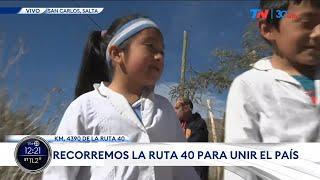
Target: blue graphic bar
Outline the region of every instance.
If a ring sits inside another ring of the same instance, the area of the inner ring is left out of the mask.
[[[0,14],[16,14],[23,8],[20,7],[0,7]]]

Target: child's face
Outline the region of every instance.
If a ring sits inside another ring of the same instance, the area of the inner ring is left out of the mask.
[[[279,24],[279,30],[273,30],[274,39],[275,45],[280,56],[285,58],[292,62],[303,65],[315,66],[320,64],[320,8],[313,7],[310,1],[302,1],[301,4],[290,4],[288,8],[288,14],[294,14],[298,16],[297,20],[284,17]]]
[[[161,33],[157,30],[153,28],[148,28],[138,33],[133,39],[129,46],[128,54],[127,54],[125,62],[126,66],[127,75],[133,79],[136,82],[144,86],[153,86],[160,77],[162,73],[164,64],[164,53],[163,55],[164,48],[163,39]]]

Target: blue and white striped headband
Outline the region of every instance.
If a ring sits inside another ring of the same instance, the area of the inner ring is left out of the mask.
[[[130,21],[124,25],[118,30],[110,41],[106,50],[106,58],[107,64],[110,68],[111,64],[111,60],[109,52],[110,47],[114,45],[118,46],[126,40],[140,31],[141,31],[147,28],[153,27],[158,29],[158,27],[154,22],[149,19],[145,18],[139,18],[131,21]]]

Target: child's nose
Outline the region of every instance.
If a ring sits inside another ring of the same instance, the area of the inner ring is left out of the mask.
[[[155,53],[154,56],[155,60],[160,61],[158,60],[163,60],[164,56],[163,58],[163,54],[158,52],[159,53]]]
[[[315,42],[317,47],[318,46],[319,48],[320,44],[320,24],[318,24],[313,30],[313,31],[310,36],[311,36],[311,40],[312,38]]]

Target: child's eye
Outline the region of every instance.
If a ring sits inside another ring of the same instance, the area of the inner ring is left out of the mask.
[[[164,51],[163,50],[161,51],[158,52],[163,56],[164,56]]]
[[[305,19],[301,19],[300,21],[300,25],[304,28],[309,29],[313,29],[316,25],[318,23],[314,23],[316,22],[311,20]]]
[[[152,50],[154,50],[155,49],[152,43],[146,43],[145,45]]]
[[[152,43],[145,43],[146,46],[150,49],[152,53],[159,53],[163,55],[164,55],[164,54],[163,50],[159,50],[156,48],[155,47]]]
[[[307,29],[313,29],[314,27],[314,23],[310,22],[301,22],[302,27],[303,27]]]

